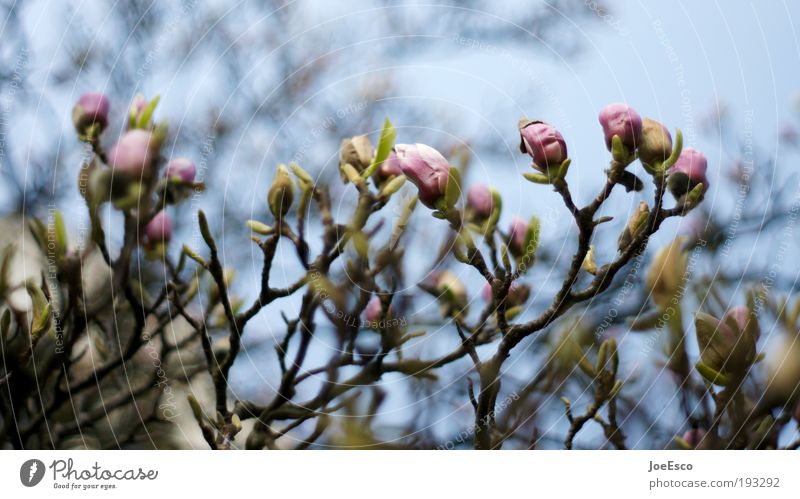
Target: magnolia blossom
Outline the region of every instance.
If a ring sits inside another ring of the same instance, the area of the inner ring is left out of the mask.
[[[170,161],[167,165],[165,172],[165,177],[170,178],[175,177],[179,178],[182,183],[187,184],[194,182],[196,171],[196,166],[190,159],[184,158],[177,158]]]
[[[704,193],[708,188],[708,180],[706,175],[707,169],[707,160],[703,153],[691,147],[688,147],[683,149],[677,161],[668,171],[669,175],[674,175],[673,179],[670,184],[670,189],[676,197],[679,197],[692,189],[697,185],[702,183]],[[681,174],[686,176],[684,178],[675,174]]]
[[[537,168],[544,171],[551,167],[558,167],[568,156],[566,144],[564,138],[555,128],[548,124],[540,121],[532,121],[520,127],[521,143],[521,150],[527,153],[533,158],[534,164]]]
[[[474,184],[469,190],[467,194],[467,204],[478,218],[483,219],[487,218],[491,215],[493,208],[493,196],[489,187],[485,184]]]
[[[436,208],[436,202],[445,195],[449,174],[449,163],[436,149],[424,144],[397,144],[395,149],[400,168],[407,178],[418,188],[420,201],[430,208]]]
[[[365,317],[368,322],[376,322],[381,319],[382,313],[383,308],[380,300],[377,296],[372,298],[368,303],[365,310]]]
[[[736,307],[729,310],[721,320],[702,312],[697,314],[695,319],[696,333],[702,362],[707,366],[721,373],[741,374],[751,365],[756,356],[756,343],[759,335],[757,322],[748,307]]]
[[[642,120],[640,116],[634,109],[623,103],[614,103],[603,108],[599,114],[599,121],[603,129],[607,148],[610,150],[612,145],[612,140],[615,135],[620,137],[622,144],[630,150],[634,149],[640,144],[642,129]]]
[[[109,152],[108,157],[109,164],[113,167],[116,172],[134,177],[139,177],[146,176],[149,172],[149,167],[153,158],[154,141],[151,133],[144,130],[137,129],[126,132],[112,148]]]
[[[376,174],[380,180],[386,180],[394,176],[399,176],[403,174],[397,155],[395,151],[391,151],[386,160],[379,166]]]
[[[145,233],[148,242],[152,243],[167,242],[171,239],[172,233],[172,222],[168,214],[162,210],[155,215],[146,226]]]
[[[515,217],[512,221],[509,229],[508,240],[509,247],[514,254],[520,254],[523,252],[528,229],[528,223],[523,219],[519,217]]]
[[[103,93],[95,92],[92,92],[81,95],[73,110],[73,122],[78,133],[85,133],[87,127],[96,123],[103,129],[108,125],[108,115],[110,108],[110,104],[108,99]]]

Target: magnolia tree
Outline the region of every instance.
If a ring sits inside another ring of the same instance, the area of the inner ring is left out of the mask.
[[[125,116],[126,130],[106,152],[101,139],[109,123],[110,101],[100,93],[81,96],[72,113],[78,136],[90,150],[77,182],[91,222],[80,241],[69,241],[62,214],[54,209],[46,221],[30,220],[30,229],[40,247],[42,276],[15,283],[7,276],[15,247],[5,248],[2,260],[2,441],[13,448],[126,447],[150,444],[167,447],[178,444],[166,437],[156,444],[153,435],[198,431],[209,448],[404,447],[535,447],[545,404],[555,407],[568,424],[557,445],[572,449],[580,432],[591,427],[602,432],[599,447],[627,448],[626,422],[631,411],[630,377],[621,376],[618,339],[603,333],[586,342],[576,326],[562,326],[571,313],[621,285],[618,275],[639,262],[651,237],[668,218],[686,215],[703,201],[708,184],[704,154],[682,146],[682,137],[624,104],[610,104],[598,116],[610,157],[602,188],[584,207],[575,202],[569,184],[572,170],[565,137],[545,121],[520,120],[520,152],[531,156],[530,189],[554,189],[577,228],[576,248],[554,293],[532,297],[529,281],[542,237],[539,218],[514,218],[507,229],[499,227],[503,195],[484,184],[464,186],[460,169],[433,147],[420,143],[396,143],[396,131],[387,119],[374,147],[367,135],[342,141],[339,170],[353,197],[353,210],[341,218],[340,200],[296,163],[278,166],[265,198],[262,220],[242,221],[261,257],[260,287],[249,301],[233,293],[234,275],[202,210],[193,221],[171,219],[174,208],[204,189],[191,159],[163,157],[169,128],[153,118],[158,99],[136,99]],[[791,339],[786,360],[758,366],[759,315],[774,303],[767,291],[752,290],[746,303],[714,315],[699,311],[694,316],[698,352],[692,350],[682,311],[692,247],[681,237],[656,253],[644,279],[649,301],[629,324],[631,330],[668,330],[664,367],[677,379],[675,393],[687,408],[687,420],[674,422],[665,443],[690,448],[778,448],[781,431],[798,415],[798,343],[794,341],[800,306],[780,314]],[[415,382],[413,406],[434,404],[424,385],[446,376],[472,414],[468,428],[446,428],[446,436],[428,435],[427,423],[413,418],[405,430],[393,433],[379,418],[382,402],[400,385],[385,383],[388,378]],[[268,400],[245,400],[231,386],[231,369],[247,352],[242,342],[259,313],[270,314],[283,300],[294,305],[281,308],[282,325],[274,346],[277,377],[262,382],[273,390]],[[410,218],[415,210],[450,233],[443,250],[449,267],[432,272],[419,284],[401,289],[399,278],[413,257],[404,250],[416,235]],[[651,187],[653,197],[637,206],[618,238],[617,253],[604,255],[592,245],[614,217],[599,214],[618,184],[628,193]],[[509,375],[521,342],[561,331],[523,383]],[[299,275],[294,282],[275,285],[279,244],[292,249]],[[438,343],[434,354],[421,355],[411,346],[431,330],[443,330],[455,341]],[[203,247],[172,241],[174,224],[197,224]],[[471,295],[459,277],[467,272],[482,277],[480,312],[470,311]],[[577,405],[568,398],[563,379],[576,376],[591,400]],[[438,320],[425,322],[415,308],[421,296],[430,296],[439,303]],[[175,399],[187,400],[194,419],[187,423],[176,419]],[[467,375],[454,375],[448,366],[468,361]],[[649,178],[642,179],[628,168],[638,160]],[[106,235],[119,219],[122,241]],[[24,289],[30,301],[10,299]]]

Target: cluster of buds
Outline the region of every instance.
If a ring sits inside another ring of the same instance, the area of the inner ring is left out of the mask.
[[[742,378],[755,361],[757,356],[756,345],[760,333],[757,319],[748,306],[740,306],[731,309],[720,319],[702,312],[696,314],[695,321],[696,335],[700,352],[700,360],[696,366],[699,372],[710,382],[724,386]]]
[[[155,250],[162,251],[171,238],[173,227],[171,219],[164,209],[164,204],[174,204],[188,196],[189,192],[203,188],[202,184],[195,183],[197,168],[189,158],[177,158],[168,162],[160,181],[158,175],[161,159],[160,152],[167,133],[166,124],[152,122],[153,114],[159,98],[149,101],[138,95],[130,106],[126,130],[105,155],[100,145],[100,136],[109,124],[110,103],[108,97],[101,93],[91,92],[80,97],[73,110],[73,121],[80,139],[91,144],[97,154],[97,158],[107,166],[95,161],[81,174],[87,176],[86,187],[82,191],[93,210],[102,202],[109,200],[104,198],[110,193],[110,200],[118,209],[125,210],[135,209],[145,219],[155,211],[143,229],[145,247],[150,255]],[[150,200],[145,197],[152,193],[161,195],[160,200],[151,208]]]
[[[660,179],[667,178],[670,191],[680,203],[691,207],[699,201],[708,187],[705,156],[690,147],[682,152],[682,138],[679,130],[675,146],[668,128],[655,120],[641,117],[637,111],[623,103],[614,103],[602,108],[598,117],[603,133],[606,146],[614,158],[608,175],[616,183],[624,185],[628,191],[642,189],[642,181],[635,175],[624,169],[638,157],[647,172]],[[560,185],[566,176],[570,163],[566,142],[561,133],[550,124],[541,121],[524,118],[519,123],[521,153],[530,155],[535,172],[523,174],[525,178],[535,183]]]

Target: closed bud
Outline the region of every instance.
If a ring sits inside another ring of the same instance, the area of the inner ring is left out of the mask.
[[[654,258],[647,272],[646,283],[655,303],[663,307],[675,296],[680,292],[687,266],[687,256],[682,247],[684,240],[680,236],[670,244],[659,251]]]
[[[514,217],[512,220],[508,235],[508,246],[513,256],[519,256],[523,254],[525,249],[526,236],[528,231],[528,223],[520,217]]]
[[[531,289],[528,285],[519,283],[515,281],[509,287],[506,306],[509,308],[523,305],[529,298]],[[482,289],[482,298],[488,303],[492,302],[493,292],[492,285],[487,282]]]
[[[369,139],[366,135],[361,135],[348,138],[343,140],[340,149],[340,164],[350,164],[360,173],[370,166],[374,155],[374,151],[371,143]]]
[[[794,407],[794,415],[800,423],[800,377],[800,338],[795,332],[784,336],[774,343],[767,357],[767,365],[766,392],[764,398],[773,404],[780,405],[791,404],[798,403]]]
[[[152,163],[157,150],[157,144],[150,132],[138,129],[125,132],[119,140],[110,150],[108,156],[108,161],[116,173],[135,179],[146,178],[150,176]]]
[[[691,447],[689,448],[695,449],[699,446],[706,434],[705,430],[698,428],[694,428],[696,429],[691,429],[685,432],[683,436],[683,440]]]
[[[436,203],[445,197],[450,169],[448,162],[436,149],[424,144],[399,144],[394,147],[400,167],[404,175],[418,188],[419,198],[424,205],[430,208],[437,208]]]
[[[679,157],[675,163],[668,171],[668,186],[670,191],[677,200],[691,191],[697,186],[703,184],[702,192],[707,191],[709,183],[706,175],[707,169],[707,160],[703,153],[691,147],[688,147],[683,149]]]
[[[172,179],[173,178],[177,179],[184,184],[192,184],[194,181],[196,173],[196,166],[190,159],[184,158],[177,158],[170,161],[167,165],[165,172],[165,177]]]
[[[129,114],[132,120],[137,121],[141,117],[142,113],[147,106],[148,102],[145,96],[141,94],[138,94],[134,96],[129,109]]]
[[[643,162],[651,166],[659,165],[665,161],[672,153],[672,138],[670,133],[666,127],[657,121],[648,118],[644,118],[642,126],[641,142],[638,147],[639,158]]]
[[[87,136],[93,133],[97,135],[105,129],[108,123],[108,115],[110,108],[110,104],[108,99],[104,94],[97,92],[91,92],[82,95],[74,107],[72,115],[74,125],[76,130],[80,135]],[[97,128],[93,131],[89,128],[94,124]]]
[[[403,174],[397,155],[395,151],[391,151],[387,158],[378,168],[376,175],[379,184],[381,184],[393,177],[397,177]]]
[[[539,121],[521,120],[520,125],[520,134],[521,138],[520,151],[528,154],[532,157],[534,166],[541,171],[546,171],[551,168],[558,168],[568,157],[567,147],[563,136],[552,125]]]
[[[493,208],[493,195],[490,188],[485,184],[474,184],[469,190],[467,194],[467,205],[470,211],[471,218],[477,221],[485,220],[492,214]]]
[[[289,210],[292,204],[294,195],[294,182],[284,164],[280,164],[277,169],[277,173],[268,193],[268,202],[269,208],[276,220],[281,220]]]
[[[173,227],[171,219],[167,213],[162,210],[157,213],[150,221],[145,228],[145,235],[149,244],[166,243],[171,239]]]
[[[375,296],[376,297],[371,298],[366,307],[365,312],[365,319],[371,323],[380,321],[383,313],[383,307],[379,297]]]
[[[612,141],[614,136],[618,136],[623,145],[631,152],[640,145],[643,124],[640,116],[634,109],[623,103],[614,103],[603,108],[599,114],[599,121],[603,129],[605,141],[608,150],[612,150]]]
[[[618,240],[618,248],[622,251],[629,245],[646,226],[649,215],[649,207],[646,202],[642,201],[638,206],[629,219],[626,226]]]
[[[756,359],[756,344],[758,337],[758,329],[756,320],[747,307],[737,307],[727,312],[722,320],[701,312],[697,314],[695,318],[696,334],[702,362],[707,366],[721,374],[743,375]]]
[[[436,290],[440,293],[440,297],[448,306],[457,311],[463,310],[467,304],[467,295],[466,290],[463,284],[453,272],[449,270],[445,270],[436,275]]]

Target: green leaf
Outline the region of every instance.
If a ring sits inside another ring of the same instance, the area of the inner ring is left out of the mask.
[[[396,135],[396,131],[388,117],[386,118],[383,127],[378,144],[375,156],[372,163],[362,174],[364,179],[368,178],[374,174],[382,163],[387,159],[394,145]]]
[[[160,96],[155,96],[146,106],[142,111],[141,115],[137,124],[137,128],[145,129],[149,127],[151,119],[156,108],[160,100]]]

